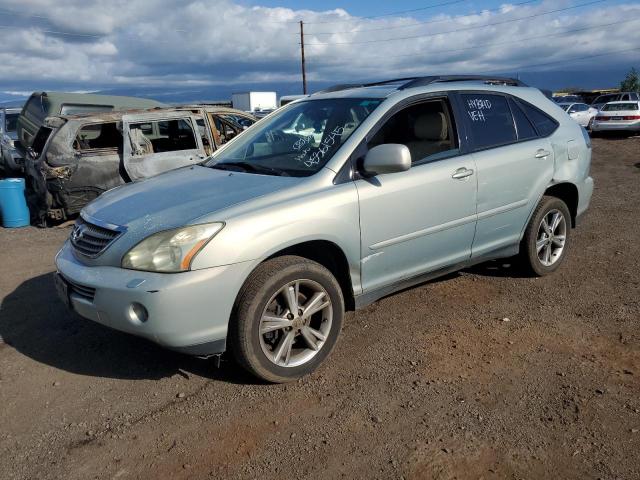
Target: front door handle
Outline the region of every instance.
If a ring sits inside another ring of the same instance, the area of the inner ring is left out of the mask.
[[[452,178],[455,179],[463,179],[473,175],[474,171],[473,169],[468,169],[464,167],[458,169],[452,174]]]
[[[544,149],[540,149],[536,151],[535,158],[539,158],[540,159],[548,157],[551,153],[548,151]]]

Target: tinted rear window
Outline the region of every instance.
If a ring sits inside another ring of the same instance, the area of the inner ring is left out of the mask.
[[[601,111],[620,111],[639,110],[638,103],[617,103],[615,104],[608,104],[603,107]]]
[[[462,94],[463,107],[467,115],[472,135],[475,148],[479,149],[483,149],[506,144],[516,141],[517,136],[512,115],[505,97],[498,95],[477,93],[479,94]]]

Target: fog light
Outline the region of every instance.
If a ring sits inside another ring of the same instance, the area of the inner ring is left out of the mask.
[[[129,310],[129,316],[132,321],[138,323],[143,323],[147,321],[148,317],[148,312],[146,308],[140,303],[135,302],[130,305]]]

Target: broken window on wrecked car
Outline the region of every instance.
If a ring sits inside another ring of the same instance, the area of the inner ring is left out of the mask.
[[[17,114],[6,114],[6,121],[5,119],[6,127],[6,131],[9,132],[15,132],[17,127],[17,122],[19,115],[19,114],[15,113]]]
[[[104,149],[117,150],[122,144],[122,136],[115,122],[110,123],[85,125],[79,130],[73,145],[74,149],[81,151],[100,149]]]
[[[174,120],[161,120],[153,122],[148,122],[131,124],[129,128],[132,147],[132,156],[183,150],[192,150],[198,148],[195,133],[190,121],[183,119],[176,119]]]

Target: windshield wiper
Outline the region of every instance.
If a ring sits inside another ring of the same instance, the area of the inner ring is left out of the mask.
[[[244,172],[261,173],[279,176],[291,176],[286,171],[278,168],[259,165],[243,161],[226,161],[211,165],[211,168],[221,169],[222,170],[234,170],[239,169]]]

